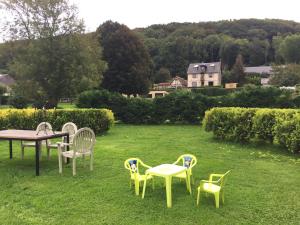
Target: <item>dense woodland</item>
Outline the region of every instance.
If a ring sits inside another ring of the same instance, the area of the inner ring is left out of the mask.
[[[278,65],[286,64],[288,69],[284,71],[280,70],[273,82],[276,85],[287,85],[292,86],[300,82],[300,24],[292,21],[269,19],[262,20],[256,19],[248,19],[212,22],[188,23],[172,23],[164,25],[153,25],[148,27],[131,30],[125,25],[110,21],[100,24],[97,30],[93,33],[85,34],[80,21],[75,17],[66,18],[72,28],[66,34],[63,29],[52,33],[52,28],[46,26],[49,18],[54,20],[53,15],[64,14],[65,9],[69,9],[70,13],[76,14],[75,8],[69,6],[67,0],[60,0],[54,3],[49,0],[47,4],[35,2],[42,5],[32,9],[32,15],[36,14],[35,9],[40,7],[48,18],[36,18],[40,21],[32,21],[32,33],[27,34],[18,13],[14,14],[20,26],[18,37],[0,45],[0,73],[9,73],[20,81],[15,89],[15,94],[22,96],[28,95],[28,99],[39,99],[43,103],[51,98],[55,107],[60,97],[73,97],[86,90],[94,88],[102,88],[121,93],[132,94],[146,94],[153,83],[168,81],[173,76],[186,77],[186,71],[189,64],[195,62],[205,62],[222,61],[224,82],[237,82],[242,85],[247,83],[260,84],[260,78],[251,81],[247,80],[243,71],[243,66]],[[56,14],[51,13],[57,6],[50,8],[53,4],[59,6],[60,11]],[[65,27],[61,24],[54,27]],[[38,24],[45,24],[41,28]],[[15,4],[9,1],[8,5]],[[59,80],[60,86],[56,85]],[[35,88],[30,90],[30,86]],[[71,88],[61,88],[66,86]]]
[[[240,54],[243,56],[244,64],[250,66],[269,65],[273,63],[280,64],[285,63],[285,59],[281,44],[287,36],[300,32],[300,24],[292,21],[269,19],[262,20],[258,19],[244,19],[240,20],[236,20],[213,22],[187,23],[172,23],[165,25],[153,25],[146,28],[134,29],[140,35],[148,49],[154,64],[155,72],[161,68],[165,68],[169,69],[172,76],[178,75],[185,76],[188,64],[194,62],[209,62],[222,60],[223,65],[225,69],[231,69],[235,63],[236,57]],[[291,62],[296,62],[293,58]]]

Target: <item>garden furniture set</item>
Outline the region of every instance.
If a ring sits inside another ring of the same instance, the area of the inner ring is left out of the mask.
[[[197,164],[197,160],[195,156],[190,154],[184,154],[179,157],[173,164],[162,164],[154,167],[150,167],[138,158],[131,158],[127,159],[124,163],[125,168],[130,171],[130,189],[133,182],[135,186],[135,194],[139,196],[139,191],[141,183],[143,182],[143,186],[142,199],[144,199],[146,188],[147,181],[152,180],[152,187],[154,190],[154,177],[161,177],[165,179],[166,195],[167,207],[170,208],[172,207],[172,178],[175,177],[181,179],[185,179],[187,189],[190,194],[192,193],[191,182],[194,184],[194,180],[192,172],[192,168]],[[199,185],[197,189],[197,205],[199,205],[201,192],[205,192],[208,194],[213,194],[215,198],[215,202],[216,208],[219,208],[219,200],[220,194],[223,204],[224,202],[224,187],[226,180],[227,176],[230,172],[229,170],[224,174],[211,174],[208,180],[201,180]],[[144,174],[140,174],[140,166],[144,167],[146,170]],[[217,180],[214,178],[218,178]]]
[[[93,170],[93,150],[95,142],[95,135],[93,131],[89,128],[82,128],[77,131],[77,126],[73,123],[69,122],[63,125],[62,131],[53,131],[50,123],[46,122],[41,122],[37,127],[36,131],[30,130],[4,130],[0,131],[0,139],[9,140],[10,159],[13,159],[12,142],[14,140],[21,140],[21,159],[24,159],[25,148],[31,147],[35,147],[35,156],[36,172],[36,176],[39,176],[40,172],[40,162],[42,145],[46,146],[47,152],[47,158],[50,159],[50,153],[51,149],[58,149],[59,173],[62,173],[62,163],[63,157],[67,163],[69,158],[72,158],[73,175],[76,175],[76,158],[80,157],[85,158],[85,156],[90,156],[90,170]],[[61,142],[53,143],[52,144],[51,139],[62,137]]]

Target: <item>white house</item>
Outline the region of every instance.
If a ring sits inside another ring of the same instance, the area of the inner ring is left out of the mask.
[[[221,62],[212,62],[210,63],[194,63],[189,65],[187,72],[188,82],[188,86],[189,88],[193,88],[207,86],[220,86],[221,84],[221,77],[222,73],[221,68]]]

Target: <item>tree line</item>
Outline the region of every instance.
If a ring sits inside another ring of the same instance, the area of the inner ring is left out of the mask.
[[[193,62],[209,62],[222,60],[223,69],[230,72],[230,79],[237,79],[241,82],[246,82],[244,77],[239,76],[243,69],[242,65],[256,66],[261,65],[292,63],[300,63],[300,24],[292,21],[276,20],[259,20],[255,19],[196,23],[172,23],[165,25],[153,25],[146,28],[131,30],[125,25],[111,21],[107,21],[100,25],[94,33],[85,34],[84,23],[78,16],[78,9],[67,0],[59,0],[55,1],[47,0],[42,1],[26,0],[0,0],[1,8],[12,15],[11,20],[6,22],[3,31],[8,37],[6,43],[0,45],[0,73],[10,73],[17,81],[14,91],[14,95],[36,102],[36,106],[40,107],[46,104],[50,107],[56,106],[61,97],[73,97],[85,90],[96,88],[103,88],[113,91],[130,95],[143,94],[147,93],[152,83],[166,81],[176,74],[185,78],[188,65]]]

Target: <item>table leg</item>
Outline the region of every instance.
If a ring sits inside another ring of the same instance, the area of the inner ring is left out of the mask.
[[[145,178],[143,186],[142,199],[144,199],[145,191],[146,191],[147,177],[149,175],[145,174]],[[152,179],[154,179],[153,177]]]
[[[9,140],[9,147],[10,155],[10,159],[14,158],[13,157],[12,144],[12,140]]]
[[[68,144],[71,143],[70,142],[70,138],[69,133],[66,137],[66,140]],[[67,158],[67,164],[71,163],[70,162],[70,158]],[[71,150],[69,149],[71,148],[67,144],[67,151]]]
[[[36,141],[35,145],[35,149],[36,153],[35,151],[36,163],[36,176],[39,176],[39,165],[40,151],[40,141]]]
[[[172,207],[172,187],[171,189],[172,178],[173,177],[169,176],[165,178],[166,180],[166,193],[167,203],[167,207],[170,208]]]

